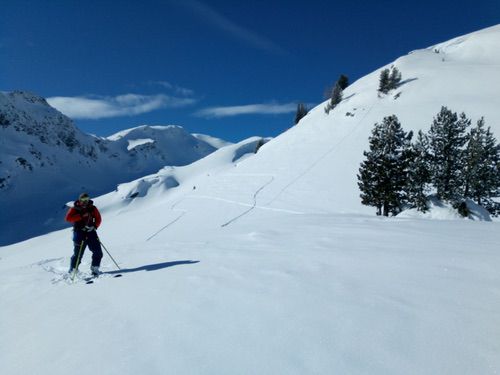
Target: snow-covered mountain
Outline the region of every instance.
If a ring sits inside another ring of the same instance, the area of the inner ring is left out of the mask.
[[[396,114],[406,131],[428,130],[434,118],[443,105],[458,113],[464,112],[474,123],[484,116],[487,126],[491,127],[493,133],[500,141],[500,47],[500,25],[423,49],[414,51],[356,81],[344,91],[344,100],[327,115],[324,110],[327,101],[314,108],[294,127],[265,145],[255,156],[238,165],[237,172],[215,178],[206,187],[202,187],[219,198],[240,201],[244,195],[251,202],[257,187],[262,187],[256,197],[260,206],[276,209],[292,209],[304,212],[340,213],[374,213],[374,208],[361,205],[356,176],[374,124],[389,115]],[[395,65],[401,72],[403,77],[401,86],[384,96],[378,93],[380,70]],[[234,190],[235,183],[240,187]]]
[[[119,185],[116,191],[94,198],[104,217],[99,236],[122,268],[122,279],[110,278],[117,270],[106,254],[102,266],[107,273],[90,286],[65,278],[72,249],[70,228],[0,249],[0,345],[0,372],[8,374],[36,373],[44,375],[103,373],[110,374],[167,374],[494,374],[500,372],[500,326],[498,322],[500,288],[498,238],[500,221],[478,222],[449,215],[436,215],[447,220],[375,217],[373,209],[361,205],[355,177],[374,123],[391,114],[397,114],[406,130],[428,129],[442,104],[475,120],[482,116],[500,139],[500,69],[500,25],[428,48],[415,51],[392,62],[402,72],[404,84],[388,95],[378,96],[379,69],[354,83],[344,91],[344,100],[327,115],[323,109],[326,102],[311,111],[297,126],[265,144],[259,137],[221,148],[190,165],[166,168]],[[127,130],[113,138],[124,148],[146,147],[149,135],[131,136]],[[90,260],[86,252],[81,269],[86,274]]]
[[[61,207],[75,196],[75,192],[84,190],[96,195],[112,190],[120,183],[154,172],[167,165],[177,166],[189,164],[213,152],[222,141],[205,141],[201,135],[193,136],[178,126],[142,126],[120,132],[108,138],[101,138],[81,132],[70,119],[49,105],[43,98],[27,92],[16,91],[11,93],[0,93],[0,245],[59,228],[64,224],[59,220],[53,220],[55,214],[59,216]],[[39,223],[34,228],[26,218],[37,216]]]
[[[275,208],[294,206],[306,211],[373,213],[373,208],[361,206],[356,175],[363,157],[363,151],[368,149],[368,138],[375,122],[381,122],[385,116],[396,114],[406,131],[428,130],[434,118],[443,105],[456,112],[464,112],[475,123],[483,115],[487,126],[491,126],[494,135],[500,141],[500,25],[484,30],[424,49],[414,51],[392,62],[355,82],[344,91],[344,100],[327,115],[324,110],[326,102],[313,109],[298,125],[265,146],[259,154],[245,165],[245,173],[276,176],[274,182],[259,193],[259,202]],[[380,70],[395,65],[403,73],[402,86],[386,95],[379,96],[377,91]]]

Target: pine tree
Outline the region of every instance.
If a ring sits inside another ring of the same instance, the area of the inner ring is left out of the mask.
[[[399,213],[404,202],[404,189],[406,177],[407,165],[407,161],[406,157],[411,135],[404,132],[398,119],[395,115],[384,117],[382,124],[376,123],[369,139],[370,150],[364,152],[366,160],[361,163],[358,176],[358,185],[361,191],[362,204],[377,207],[377,215],[382,215],[387,216]]]
[[[464,147],[467,141],[467,136],[466,131],[471,122],[463,112],[460,116],[443,106],[435,118],[429,132],[429,149],[431,164],[431,180],[437,191],[437,195],[438,199],[449,201],[456,207],[461,202],[464,191],[464,184],[463,169],[465,165],[465,154]]]
[[[361,163],[358,176],[358,186],[361,192],[360,196],[362,205],[366,205],[376,207],[377,211],[376,212],[377,215],[382,215],[383,199],[380,187],[382,184],[382,180],[381,176],[383,172],[379,164],[375,152],[369,151],[371,152],[365,151],[363,153],[366,159]],[[375,131],[372,132],[372,137],[377,136]]]
[[[409,153],[409,159],[408,164],[407,179],[405,188],[406,198],[410,205],[420,211],[426,212],[428,208],[427,201],[427,195],[429,191],[429,186],[431,179],[430,166],[429,143],[428,137],[421,131],[418,131],[416,142],[412,144]]]
[[[397,67],[392,66],[391,69],[389,77],[389,91],[398,87],[401,81],[402,77],[401,73],[400,72]]]
[[[391,66],[391,69],[385,69],[380,72],[379,81],[379,86],[378,91],[384,94],[386,94],[390,91],[397,88],[401,81],[402,77],[401,73],[397,67]]]
[[[473,199],[480,205],[490,198],[498,195],[500,188],[500,179],[499,164],[500,160],[499,147],[489,127],[485,130],[485,125],[484,118],[481,118],[470,132],[466,151],[465,176],[465,197]]]
[[[379,79],[379,87],[378,91],[385,94],[389,92],[390,88],[390,70],[388,69],[383,69],[380,74]]]
[[[333,85],[326,88],[324,92],[324,98],[327,99],[331,99],[335,86],[338,84],[342,90],[345,90],[349,85],[349,79],[346,75],[342,74],[341,74],[337,80]]]
[[[330,102],[330,108],[332,109],[334,108],[342,101],[343,97],[343,90],[338,82],[337,82],[333,90]]]
[[[325,108],[325,113],[328,113],[327,114],[333,109],[342,101],[343,97],[343,90],[338,80],[332,91],[330,100],[326,107]]]
[[[337,83],[343,91],[344,90],[349,86],[349,79],[346,75],[342,74],[341,74],[337,81]]]
[[[304,117],[308,114],[308,110],[305,104],[301,103],[300,102],[297,106],[297,109],[294,123],[295,125]]]

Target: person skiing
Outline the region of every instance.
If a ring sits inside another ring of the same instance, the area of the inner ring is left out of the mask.
[[[87,193],[81,193],[79,198],[69,210],[66,215],[65,220],[73,224],[73,256],[71,257],[69,273],[74,272],[78,267],[82,258],[87,245],[92,253],[91,271],[93,276],[98,276],[100,264],[103,254],[100,242],[96,232],[102,221],[99,210],[94,206],[92,201]]]

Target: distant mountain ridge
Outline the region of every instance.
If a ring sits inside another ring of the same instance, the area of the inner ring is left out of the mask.
[[[221,140],[208,142],[198,135],[191,135],[179,126],[151,126],[145,125],[122,131],[105,139],[84,133],[77,128],[72,120],[49,105],[44,98],[25,91],[14,91],[9,93],[0,93],[0,208],[0,245],[12,236],[20,240],[19,231],[14,229],[13,224],[22,220],[23,211],[30,206],[34,212],[45,212],[41,217],[45,223],[52,215],[44,214],[73,198],[78,191],[86,190],[91,194],[101,194],[114,189],[118,183],[128,181],[157,171],[165,166],[180,166],[189,164],[211,153],[217,149],[214,144],[226,144]]]

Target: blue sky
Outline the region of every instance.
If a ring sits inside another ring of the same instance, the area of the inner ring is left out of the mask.
[[[1,1],[0,22],[0,91],[28,90],[50,99],[51,103],[65,109],[83,131],[106,136],[123,129],[145,124],[178,124],[192,132],[203,133],[235,141],[254,135],[275,136],[292,126],[297,102],[317,104],[324,100],[324,92],[343,72],[353,81],[408,52],[500,23],[500,4],[499,0],[457,1],[314,1],[289,1],[255,0],[250,2],[197,0],[85,1],[33,1]]]

